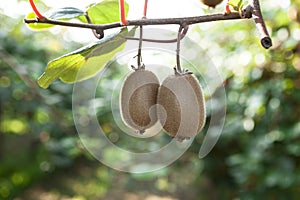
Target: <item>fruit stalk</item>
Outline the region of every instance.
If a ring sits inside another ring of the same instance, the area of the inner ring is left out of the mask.
[[[144,68],[142,62],[142,50],[143,34],[143,26],[140,26],[140,30],[139,43],[138,52],[137,59],[138,69]]]
[[[148,2],[148,0],[145,0],[144,7],[143,18],[146,18],[147,14]]]
[[[120,20],[122,25],[127,25],[127,22],[125,14],[125,5],[124,0],[119,0],[119,4],[120,12],[119,10],[120,14]]]
[[[181,24],[178,31],[177,39],[177,43],[176,56],[176,72],[180,74],[182,73],[182,70],[180,60],[180,51],[181,37],[181,33],[183,29],[183,27]]]

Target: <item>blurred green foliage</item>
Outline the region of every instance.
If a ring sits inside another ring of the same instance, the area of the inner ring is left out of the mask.
[[[46,90],[40,89],[37,85],[36,81],[47,65],[47,61],[81,46],[81,44],[67,42],[60,37],[49,32],[34,33],[26,29],[21,18],[12,18],[1,14],[0,45],[0,199],[92,199],[145,199],[152,196],[166,196],[171,199],[298,199],[300,192],[300,41],[300,2],[296,0],[261,2],[265,18],[274,43],[272,49],[267,51],[261,47],[252,21],[232,21],[211,23],[205,26],[194,26],[189,33],[211,57],[222,72],[222,76],[226,78],[227,106],[226,124],[220,139],[211,153],[203,159],[198,159],[198,152],[204,136],[199,135],[190,148],[181,158],[170,166],[156,172],[141,174],[129,174],[116,171],[100,164],[88,154],[80,142],[73,123],[71,102],[72,86],[57,81]],[[112,138],[117,135],[112,131],[115,125],[109,110],[102,109],[98,114],[107,132]],[[105,105],[109,105],[110,95],[106,92],[111,88],[104,88],[98,91]],[[116,74],[111,74],[111,83],[119,78]],[[114,160],[119,155],[109,155]],[[146,143],[138,142],[141,146],[146,147]],[[120,140],[122,146],[128,141]],[[63,29],[59,34],[65,34]],[[114,84],[105,84],[110,87]]]
[[[71,102],[72,86],[70,85],[61,86],[57,85],[47,91],[39,89],[36,84],[37,77],[42,73],[47,62],[50,58],[50,50],[54,54],[54,49],[63,49],[64,43],[58,43],[56,39],[49,34],[47,43],[41,40],[45,36],[32,34],[25,28],[20,17],[18,20],[2,15],[0,17],[3,23],[1,23],[0,38],[1,43],[0,52],[0,119],[0,157],[1,161],[0,170],[0,199],[8,199],[16,195],[25,188],[37,181],[60,166],[69,166],[72,162],[74,158],[80,154],[80,148],[76,148],[77,144],[76,132],[72,124]],[[48,44],[52,45],[48,49]]]

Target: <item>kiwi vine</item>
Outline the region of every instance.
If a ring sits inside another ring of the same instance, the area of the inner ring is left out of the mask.
[[[244,7],[234,7],[234,11],[228,12],[228,5],[226,5],[226,12],[221,14],[214,14],[199,16],[192,17],[172,18],[166,18],[150,19],[146,18],[148,0],[145,0],[144,12],[144,16],[140,19],[134,20],[127,20],[125,17],[124,4],[124,0],[119,0],[120,10],[120,22],[105,24],[79,23],[51,19],[46,17],[39,12],[33,0],[29,0],[31,6],[33,10],[36,15],[36,19],[24,19],[24,22],[28,24],[32,24],[36,23],[57,25],[64,26],[82,28],[90,29],[95,31],[102,36],[100,39],[104,37],[104,30],[115,28],[127,26],[139,26],[160,25],[177,24],[181,26],[185,24],[190,25],[200,23],[210,22],[215,21],[225,20],[246,19],[253,18],[260,36],[262,46],[267,49],[272,46],[272,42],[266,27],[261,10],[259,0],[249,0],[249,4],[243,8]],[[84,14],[88,17],[88,12]],[[152,40],[154,42],[158,41]]]
[[[36,19],[23,19],[26,24],[48,24],[91,29],[95,37],[100,40],[105,39],[105,30],[115,28],[134,26],[139,27],[139,38],[123,35],[123,39],[128,40],[138,40],[139,42],[137,55],[135,56],[137,60],[137,66],[132,65],[133,72],[128,75],[124,82],[121,90],[120,109],[123,121],[130,127],[135,130],[140,134],[145,133],[145,130],[153,127],[158,121],[166,133],[181,142],[194,136],[201,131],[205,124],[206,119],[205,100],[201,86],[192,72],[185,69],[181,66],[180,57],[180,51],[181,41],[186,35],[188,31],[188,27],[193,24],[223,20],[244,19],[253,18],[260,36],[262,46],[267,49],[272,46],[272,42],[267,30],[261,11],[259,0],[250,0],[248,5],[244,9],[242,5],[242,0],[236,5],[231,4],[229,0],[226,6],[225,13],[191,17],[173,18],[147,19],[147,12],[148,0],[145,0],[143,14],[143,18],[136,20],[126,20],[125,0],[119,0],[119,12],[120,22],[116,22],[107,24],[93,24],[88,11],[83,13],[87,23],[78,23],[48,18],[41,14],[32,0],[28,0],[36,16]],[[142,59],[142,45],[143,41],[159,43],[172,43],[177,42],[176,51],[176,65],[174,68],[174,74],[170,75],[160,84],[158,79],[154,73],[146,69]],[[171,24],[179,25],[177,36],[175,39],[167,40],[160,40],[143,37],[143,27],[151,25],[166,25]],[[201,2],[213,8],[222,1],[217,0],[212,4],[208,4],[206,0]],[[229,8],[229,4],[234,8],[233,13]],[[77,9],[76,14],[80,13]]]

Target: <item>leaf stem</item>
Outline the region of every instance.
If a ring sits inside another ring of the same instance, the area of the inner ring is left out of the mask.
[[[180,26],[178,31],[177,42],[176,57],[176,68],[178,73],[181,74],[182,72],[181,64],[180,61],[180,49],[181,39],[180,41],[181,32],[183,28],[184,27]]]
[[[225,14],[230,14],[231,12],[229,5],[229,0],[227,0],[227,3],[225,7]]]
[[[137,60],[137,64],[138,64],[137,68],[139,69],[143,68],[142,59],[142,50],[143,34],[143,26],[140,26],[140,34],[139,39],[140,37],[139,42],[138,51]]]
[[[146,18],[147,14],[148,2],[148,0],[145,0],[144,7],[143,18]]]
[[[120,12],[120,20],[122,25],[127,25],[127,22],[125,14],[125,5],[124,0],[119,0],[119,5],[120,9],[119,14]]]
[[[29,0],[29,2],[36,16],[40,19],[46,18],[39,12],[39,11],[36,6],[34,2],[34,0]]]

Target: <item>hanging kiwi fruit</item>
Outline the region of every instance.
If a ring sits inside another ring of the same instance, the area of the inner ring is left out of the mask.
[[[145,132],[145,130],[151,127],[158,121],[160,122],[165,132],[179,141],[193,137],[204,127],[206,117],[205,110],[205,101],[201,87],[197,79],[193,74],[194,73],[182,69],[180,65],[180,42],[183,32],[187,30],[187,26],[180,26],[177,39],[177,64],[175,70],[175,75],[171,75],[166,78],[160,87],[159,81],[155,74],[150,71],[145,70],[145,66],[141,64],[141,43],[142,27],[140,30],[140,42],[138,56],[138,68],[133,68],[135,71],[126,78],[121,89],[120,104],[122,116],[125,123],[130,127],[137,130],[141,134]]]
[[[136,130],[141,134],[145,132],[145,130],[153,126],[157,121],[156,107],[156,103],[159,86],[159,81],[155,74],[143,68],[139,68],[127,76],[122,86],[120,98],[120,104],[123,121],[130,127]]]
[[[159,81],[155,74],[150,71],[145,69],[145,66],[142,62],[142,50],[143,32],[143,28],[144,27],[140,26],[140,35],[138,52],[137,56],[137,68],[131,66],[134,71],[126,77],[121,89],[120,101],[120,105],[121,115],[125,123],[130,127],[138,131],[138,133],[143,134],[145,130],[151,127],[158,121],[157,116],[156,107],[158,90],[160,85]]]
[[[188,72],[189,73],[177,73],[173,75],[168,76],[163,82],[159,90],[157,99],[158,107],[158,117],[166,133],[173,137],[177,138],[180,141],[190,138],[194,136],[204,127],[206,116],[205,105],[205,101],[201,87],[198,82],[196,78],[192,73]]]
[[[182,140],[188,139],[194,136],[204,127],[206,116],[205,105],[205,101],[203,93],[200,85],[197,79],[193,74],[187,70],[183,70],[180,63],[180,44],[182,37],[182,32],[184,29],[188,29],[188,26],[181,25],[178,30],[177,41],[176,60],[177,64],[175,69],[175,75],[171,75],[166,78],[162,83],[161,87],[159,88],[157,100],[158,107],[157,112],[158,118],[164,129],[167,134],[175,138],[179,141],[184,141]]]

